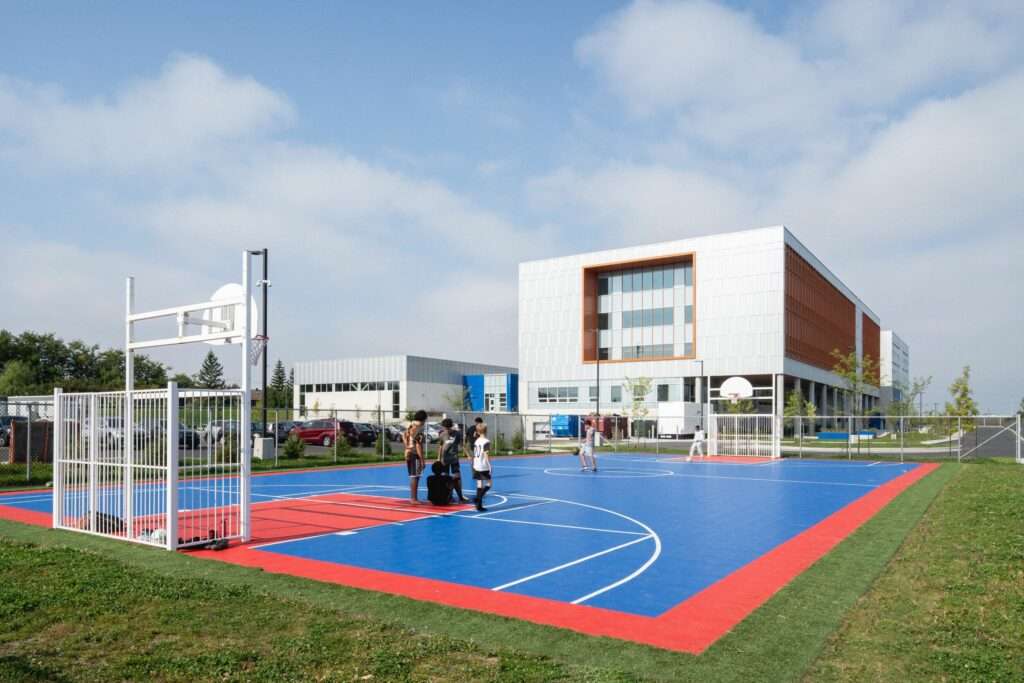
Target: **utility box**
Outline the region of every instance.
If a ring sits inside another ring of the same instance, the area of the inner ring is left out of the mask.
[[[275,439],[271,437],[258,437],[254,439],[253,450],[253,458],[259,460],[270,460],[274,458],[275,443]]]

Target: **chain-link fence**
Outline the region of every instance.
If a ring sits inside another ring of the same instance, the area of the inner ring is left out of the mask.
[[[45,484],[52,476],[53,444],[54,440],[53,425],[53,399],[34,398],[30,400],[24,399],[0,398],[0,485],[9,486]]]
[[[1022,462],[1021,415],[984,415],[964,417],[941,415],[909,416],[842,416],[786,417],[783,421],[782,453],[784,457],[831,458],[893,460],[915,460],[930,459],[965,461],[987,459],[1004,459]]]

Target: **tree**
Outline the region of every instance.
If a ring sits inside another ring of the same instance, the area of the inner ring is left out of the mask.
[[[286,393],[286,407],[292,407],[294,394],[294,368],[289,370],[288,379],[286,385],[287,392]]]
[[[282,360],[278,359],[274,367],[268,393],[268,406],[275,408],[287,407],[287,398],[289,393],[287,388],[288,380]]]
[[[856,351],[852,350],[847,354],[842,354],[837,348],[830,353],[835,362],[832,372],[841,377],[847,389],[854,397],[852,414],[857,415],[863,415],[862,398],[867,386],[879,386],[879,363],[869,355],[864,354],[862,358],[857,357]]]
[[[1022,398],[1019,405],[1018,409],[1018,413],[1024,414],[1024,398]]]
[[[177,373],[171,379],[176,383],[179,389],[184,388],[193,388],[195,385],[192,377],[184,373]]]
[[[199,371],[196,375],[195,380],[196,386],[206,389],[221,389],[225,387],[224,374],[222,364],[211,349],[207,354]]]
[[[952,401],[946,403],[945,410],[946,415],[952,417],[972,417],[978,413],[978,407],[973,397],[973,392],[970,385],[970,365],[963,367],[961,375],[953,381],[949,388]]]
[[[805,400],[801,392],[794,390],[787,395],[787,400],[784,409],[784,416],[789,417],[812,417],[816,415],[816,408],[813,402]]]
[[[651,389],[652,382],[651,378],[645,377],[641,377],[634,379],[626,377],[623,382],[631,398],[630,413],[634,421],[639,420],[643,420],[647,416],[649,411],[646,403],[646,399]]]
[[[729,400],[726,404],[726,409],[729,414],[753,414],[755,411],[755,407],[753,401],[749,399],[739,399],[734,402]]]
[[[448,407],[457,412],[470,409],[470,389],[466,386],[460,387],[453,387],[442,395],[442,397]]]
[[[35,377],[31,367],[25,362],[21,360],[11,360],[4,365],[0,378],[0,395],[6,396],[31,394],[35,383]]]

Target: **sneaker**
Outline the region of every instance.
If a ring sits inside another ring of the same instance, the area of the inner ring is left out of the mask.
[[[598,471],[598,468],[595,466],[592,471],[595,473],[599,472]]]
[[[589,468],[585,467],[581,467],[580,471],[583,472],[585,472],[589,470]]]

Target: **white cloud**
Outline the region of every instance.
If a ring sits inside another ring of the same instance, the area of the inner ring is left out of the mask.
[[[640,1],[613,15],[596,30],[578,40],[575,51],[581,63],[596,70],[607,85],[635,115],[666,114],[675,119],[678,133],[724,148],[752,147],[755,155],[771,148],[801,148],[804,140],[826,134],[857,144],[860,134],[880,123],[876,108],[894,106],[937,85],[992,74],[1022,56],[1020,34],[1024,13],[1007,3],[931,3],[921,6],[888,3],[825,2],[817,14],[795,23],[791,33],[771,32],[756,22],[754,15],[702,0],[679,2]]]
[[[88,101],[70,101],[57,86],[31,84],[0,77],[0,147],[19,155],[22,161],[31,160],[69,170],[97,170],[121,173],[170,169],[180,171],[227,151],[223,147],[262,135],[290,122],[295,114],[288,100],[252,79],[226,74],[219,66],[202,57],[182,56],[172,59],[157,78],[128,84],[112,97],[96,97]]]

